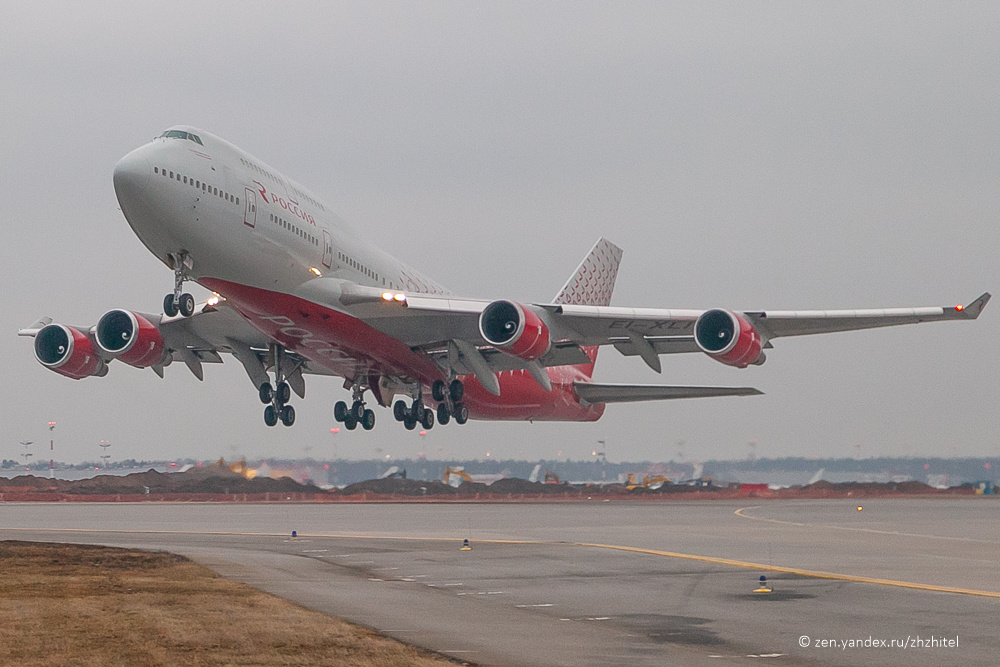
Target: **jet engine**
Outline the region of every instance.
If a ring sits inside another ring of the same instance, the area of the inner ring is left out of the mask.
[[[57,324],[49,324],[35,334],[34,343],[35,356],[40,363],[60,374],[73,379],[80,379],[90,376],[103,376],[107,374],[107,367],[89,337],[84,333],[74,328]]]
[[[533,361],[547,353],[552,345],[548,328],[535,313],[514,302],[501,300],[490,303],[482,312],[479,321],[480,332],[486,341],[512,355],[527,361]]]
[[[158,328],[141,315],[126,310],[114,309],[102,316],[95,328],[97,345],[106,353],[134,367],[145,368],[161,362],[164,357],[164,342]]]
[[[700,316],[695,324],[694,331],[695,340],[699,348],[713,358],[727,365],[745,369],[749,365],[762,365],[766,358],[762,350],[764,343],[758,331],[741,315],[726,310],[716,309],[707,311]]]

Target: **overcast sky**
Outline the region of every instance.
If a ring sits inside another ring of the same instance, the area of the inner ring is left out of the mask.
[[[0,457],[15,458],[22,438],[47,442],[46,421],[58,421],[56,459],[97,459],[99,440],[110,440],[113,458],[390,456],[586,458],[602,438],[610,459],[674,459],[682,439],[685,459],[742,458],[755,439],[757,456],[946,455],[1000,457],[1000,396],[996,303],[975,323],[944,323],[776,341],[765,365],[737,371],[698,354],[663,357],[663,376],[609,348],[600,353],[595,380],[757,386],[765,396],[610,406],[597,424],[473,423],[434,428],[425,438],[406,431],[381,409],[375,431],[330,434],[332,402],[349,396],[335,379],[311,378],[293,428],[265,428],[256,392],[235,360],[207,368],[203,384],[177,363],[160,378],[115,362],[108,377],[71,381],[41,367],[17,330],[45,314],[62,323],[90,326],[114,306],[157,313],[173,275],[140,244],[119,211],[111,180],[115,161],[173,124],[190,124],[224,137],[303,184],[383,248],[463,295],[548,302],[600,235],[625,249],[613,305],[688,308],[780,309],[953,305],[1000,288],[1000,75],[1000,5],[993,3],[830,2],[554,3],[246,3],[6,3],[0,29],[0,190],[3,212],[1,332],[7,337]]]

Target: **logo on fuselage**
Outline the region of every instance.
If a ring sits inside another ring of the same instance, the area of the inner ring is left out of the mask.
[[[313,215],[299,208],[297,204],[286,200],[282,197],[274,193],[269,193],[261,182],[254,180],[264,201],[279,206],[290,213],[314,226],[318,225],[317,224]]]

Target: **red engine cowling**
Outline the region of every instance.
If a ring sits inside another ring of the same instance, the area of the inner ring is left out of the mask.
[[[707,311],[700,316],[695,325],[694,332],[696,342],[700,349],[713,358],[724,364],[740,368],[764,363],[766,357],[762,351],[764,343],[760,335],[744,317],[730,311],[716,309]]]
[[[107,374],[107,367],[89,337],[84,333],[74,328],[57,324],[49,324],[35,334],[34,343],[35,356],[40,363],[60,374],[75,379],[80,379],[90,376],[103,376]]]
[[[100,319],[95,329],[97,344],[103,351],[130,365],[140,368],[145,368],[161,362],[164,357],[164,341],[158,329],[143,316],[129,311],[117,309],[108,312]]]
[[[548,328],[535,313],[514,302],[503,300],[490,303],[481,314],[479,322],[480,331],[484,339],[490,344],[524,360],[532,361],[546,354],[552,345]]]

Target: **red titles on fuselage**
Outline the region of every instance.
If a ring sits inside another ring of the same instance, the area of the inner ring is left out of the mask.
[[[269,193],[264,185],[258,181],[254,180],[253,182],[258,185],[259,191],[264,201],[280,206],[283,209],[314,226],[318,225],[317,224],[313,215],[300,208],[297,203],[286,200],[273,192]]]

